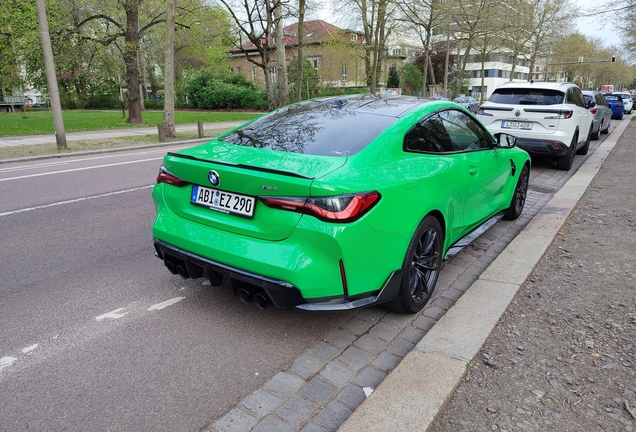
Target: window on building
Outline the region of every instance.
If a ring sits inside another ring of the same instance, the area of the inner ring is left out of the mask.
[[[343,65],[342,66],[342,81],[347,81],[347,65],[345,64]]]
[[[277,82],[277,70],[275,66],[271,66],[270,69],[270,78],[273,83]]]
[[[251,78],[253,82],[255,81],[255,77],[256,75],[255,71],[255,67],[252,67],[251,72]]]
[[[318,59],[311,59],[310,62],[312,66],[315,70],[318,70]]]
[[[350,37],[352,39],[350,40],[356,42],[357,40],[357,34],[353,33],[352,33]]]

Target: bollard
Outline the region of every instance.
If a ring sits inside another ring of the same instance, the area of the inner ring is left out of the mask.
[[[164,143],[165,139],[164,124],[159,124],[157,125],[158,129],[159,141]]]
[[[198,131],[198,137],[200,138],[204,138],[203,124],[202,121],[197,121]]]

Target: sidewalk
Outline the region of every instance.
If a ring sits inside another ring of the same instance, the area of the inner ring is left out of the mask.
[[[150,135],[156,135],[158,138],[158,131],[157,127],[146,127],[142,128],[117,129],[98,131],[76,132],[66,133],[66,137],[67,141],[75,141],[139,136]],[[55,144],[56,140],[55,135],[33,135],[31,136],[22,136],[0,137],[0,148],[5,147],[46,144]],[[203,124],[204,131],[215,130],[227,130],[238,126],[246,122],[244,121],[238,121],[234,122],[227,122],[207,123]],[[195,123],[186,125],[176,125],[176,132],[178,133],[198,131],[198,127]]]
[[[634,349],[636,334],[634,227],[636,173],[634,169],[636,126],[627,121],[621,123],[467,291],[340,428],[341,432],[368,431],[431,431],[608,430],[636,431],[636,381]],[[622,135],[619,154],[608,157]],[[573,220],[571,214],[583,196]]]

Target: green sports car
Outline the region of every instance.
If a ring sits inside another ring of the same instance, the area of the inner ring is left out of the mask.
[[[152,194],[157,213],[153,228],[155,252],[171,273],[187,278],[207,278],[214,287],[226,280],[240,300],[262,307],[296,308],[318,311],[352,309],[386,302],[395,312],[414,313],[422,309],[433,293],[443,260],[450,258],[501,218],[517,219],[525,204],[531,163],[528,154],[515,146],[517,138],[504,134],[491,135],[471,113],[452,102],[406,97],[377,97],[369,95],[354,95],[310,100],[281,108],[237,128],[209,142],[165,156]]]

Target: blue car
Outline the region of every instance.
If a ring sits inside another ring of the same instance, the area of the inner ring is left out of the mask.
[[[607,94],[604,96],[608,103],[608,105],[612,110],[612,118],[622,120],[624,112],[623,101],[621,95]]]

